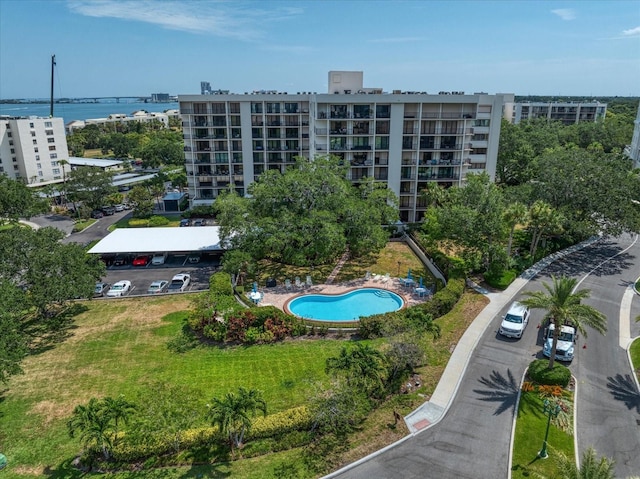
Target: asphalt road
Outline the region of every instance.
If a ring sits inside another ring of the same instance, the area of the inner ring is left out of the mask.
[[[542,334],[537,326],[544,313],[535,310],[521,340],[504,339],[497,334],[502,315],[508,310],[508,303],[484,334],[472,356],[451,408],[440,422],[400,444],[337,476],[341,478],[496,478],[509,476],[509,449],[516,402],[522,376],[531,359],[541,358]],[[617,477],[625,477],[640,472],[640,440],[636,420],[640,418],[640,397],[631,378],[625,351],[618,346],[617,324],[621,297],[628,283],[633,282],[640,273],[640,263],[637,259],[640,248],[636,243],[630,251],[620,254],[634,239],[624,237],[617,241],[601,241],[551,265],[527,285],[524,290],[542,290],[542,282],[550,282],[550,274],[566,274],[580,279],[591,272],[580,286],[593,289],[590,304],[602,310],[609,319],[609,334],[603,337],[594,332],[588,336],[586,349],[582,349],[585,338],[579,339],[576,357],[571,366],[578,383],[578,441],[581,452],[592,444],[600,454],[615,458]],[[632,302],[632,318],[638,314],[638,300]],[[630,336],[640,334],[640,328],[634,322]],[[531,441],[543,441],[536,437]]]

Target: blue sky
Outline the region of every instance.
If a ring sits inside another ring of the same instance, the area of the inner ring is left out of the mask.
[[[328,70],[364,70],[364,87],[425,91],[507,92],[524,95],[640,96],[640,1],[462,1],[307,0],[295,1],[184,0],[166,1],[98,0],[0,0],[0,98],[45,98],[49,96],[50,57],[55,53],[57,62],[55,97],[150,95],[153,91],[177,94],[199,93],[201,81],[210,81],[213,87],[239,93],[255,90],[304,91],[326,92]]]

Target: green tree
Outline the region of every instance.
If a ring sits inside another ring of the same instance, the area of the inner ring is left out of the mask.
[[[582,455],[579,469],[574,460],[561,453],[558,456],[558,473],[557,477],[560,479],[615,479],[615,461],[605,457],[597,458],[596,451],[592,448],[588,448]]]
[[[101,450],[104,458],[108,460],[110,456],[112,447],[112,436],[110,424],[111,419],[105,410],[101,401],[92,397],[87,405],[79,405],[75,407],[71,419],[67,422],[67,426],[70,437],[74,437],[78,432],[80,435],[80,439],[85,448],[97,447]]]
[[[552,275],[552,284],[543,283],[544,291],[529,291],[522,294],[528,297],[519,301],[530,308],[546,310],[545,321],[553,320],[555,326],[549,364],[549,369],[553,368],[557,348],[557,344],[563,325],[570,324],[587,337],[586,326],[589,326],[604,335],[606,331],[606,318],[601,312],[590,306],[582,304],[582,300],[589,298],[591,292],[587,289],[575,290],[578,283],[576,279],[563,276],[559,278]]]
[[[325,373],[333,373],[344,377],[348,386],[355,386],[360,385],[364,387],[366,391],[376,394],[381,392],[384,388],[384,382],[386,378],[386,366],[384,354],[367,344],[357,343],[353,348],[342,347],[339,356],[326,358]]]
[[[540,241],[545,235],[556,234],[562,232],[562,217],[560,213],[545,202],[538,200],[531,207],[528,214],[529,222],[529,229],[531,232],[530,256],[534,258]]]
[[[222,262],[222,267],[223,271],[230,274],[234,279],[234,286],[244,284],[245,279],[249,275],[253,276],[257,269],[257,265],[249,253],[235,249],[226,252],[223,257]]]
[[[526,221],[528,213],[527,208],[524,204],[517,202],[508,205],[503,214],[503,218],[509,230],[509,235],[507,247],[507,258],[511,258],[511,252],[514,232],[516,227]]]
[[[522,128],[518,125],[511,124],[508,120],[503,119],[501,124],[500,141],[498,151],[496,172],[497,182],[503,185],[518,185],[526,182],[530,179],[531,175],[530,169],[535,157],[534,151],[525,134]]]
[[[133,209],[133,216],[137,218],[149,218],[153,213],[153,197],[147,188],[138,184],[132,188],[127,197],[129,203]]]
[[[0,173],[0,226],[6,221],[15,222],[20,218],[27,218],[47,211],[47,206],[46,202],[38,198],[35,192],[22,183],[12,179]]]
[[[136,409],[136,406],[132,403],[126,400],[123,395],[119,395],[117,398],[105,397],[102,402],[102,407],[104,408],[104,412],[113,422],[113,445],[117,444],[118,441],[119,427],[121,423],[127,424],[131,416]]]
[[[233,450],[234,447],[239,448],[242,446],[245,435],[251,428],[251,417],[256,415],[259,412],[266,416],[267,410],[266,403],[262,397],[261,392],[253,389],[247,389],[240,387],[237,393],[227,393],[222,399],[214,398],[209,406],[208,417],[214,426],[218,427],[220,432],[227,437]]]
[[[329,389],[322,391],[315,391],[309,400],[309,407],[312,418],[312,429],[324,434],[333,434],[340,438],[354,430],[356,426],[364,420],[371,409],[371,404],[365,392],[357,387],[349,386],[342,382],[337,382]]]
[[[96,168],[90,167],[81,167],[70,171],[66,185],[69,195],[74,202],[81,202],[90,209],[99,209],[103,204],[104,198],[117,191],[116,187],[112,185],[113,173]]]
[[[2,304],[2,308],[0,308],[0,343],[0,382],[6,383],[11,376],[23,372],[20,364],[28,352],[28,337],[24,334],[22,320],[25,313],[25,305],[27,302],[26,293],[20,288],[5,279],[0,278],[0,304]]]

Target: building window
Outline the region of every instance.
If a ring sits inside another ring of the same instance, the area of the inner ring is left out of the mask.
[[[57,153],[51,153],[50,155],[50,159],[56,159],[57,157]]]
[[[48,143],[55,143],[55,138],[47,138]]]
[[[44,176],[42,171],[38,171],[38,176],[42,177]]]
[[[13,165],[13,167],[14,171],[18,171],[19,169],[18,165]]]
[[[41,163],[37,163],[37,165],[36,163],[37,169],[41,169],[42,167]]]
[[[39,161],[40,160],[40,156],[38,155],[35,156],[36,161]]]
[[[35,131],[32,131],[30,132],[32,137],[35,137],[36,135]]]
[[[33,139],[33,141],[32,139],[33,145],[37,145],[37,139]]]
[[[45,127],[47,128],[51,128],[52,126],[52,122],[48,121],[46,122],[45,123]]]
[[[30,124],[30,128],[34,128],[34,124],[32,121]]]
[[[0,167],[0,173],[3,173],[4,172],[4,168],[2,167]]]
[[[12,132],[7,132],[7,135],[10,139],[12,136]]]
[[[39,151],[38,147],[34,147],[34,153],[38,153]]]
[[[49,136],[50,136],[54,135],[54,131],[49,129],[50,130],[45,130],[45,134]]]
[[[49,145],[49,151],[56,151],[56,147],[55,145],[51,145],[50,147]]]
[[[51,161],[51,165],[52,167],[56,167],[59,166],[59,162],[57,161]]]
[[[15,154],[15,149],[13,148],[10,149],[11,154]]]
[[[53,168],[52,171],[53,174],[56,175],[60,174],[60,169],[58,168]],[[56,161],[55,163],[57,163]]]

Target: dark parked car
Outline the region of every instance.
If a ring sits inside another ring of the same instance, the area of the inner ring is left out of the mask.
[[[95,210],[91,212],[91,218],[98,219],[103,218],[104,216],[103,212],[98,210]]]
[[[190,222],[189,219],[182,219],[180,222],[180,227],[186,227],[190,226]]]
[[[114,257],[113,265],[116,266],[120,266],[128,264],[128,257],[125,255],[116,255],[115,259]]]

